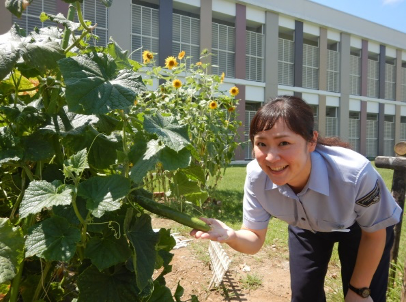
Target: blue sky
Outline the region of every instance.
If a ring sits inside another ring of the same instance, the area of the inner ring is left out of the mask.
[[[363,18],[406,33],[406,0],[310,0],[330,7]]]

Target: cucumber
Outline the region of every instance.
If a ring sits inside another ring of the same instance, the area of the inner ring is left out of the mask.
[[[200,219],[181,212],[168,206],[158,203],[148,198],[138,195],[136,199],[139,204],[145,209],[155,214],[168,218],[177,222],[184,225],[191,227],[191,228],[203,231],[208,231],[212,228],[209,225]]]

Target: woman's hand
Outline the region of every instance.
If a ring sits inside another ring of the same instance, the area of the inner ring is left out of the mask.
[[[204,221],[211,226],[211,230],[207,232],[201,231],[194,229],[190,232],[190,235],[193,236],[198,239],[200,238],[203,239],[209,239],[214,241],[223,242],[227,242],[230,238],[231,237],[235,235],[235,231],[219,220],[218,220],[211,218],[199,218]]]
[[[373,300],[370,296],[366,298],[364,298],[359,295],[350,289],[348,289],[345,299],[345,302],[373,302]]]

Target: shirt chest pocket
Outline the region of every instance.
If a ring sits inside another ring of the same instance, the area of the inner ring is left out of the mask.
[[[289,199],[282,199],[282,201],[279,197],[275,202],[271,202],[267,203],[266,207],[266,211],[273,217],[277,218],[286,222],[289,224],[291,224],[295,225],[297,220],[297,211],[296,206],[294,201]]]
[[[318,219],[317,222],[318,230],[321,231],[325,232],[338,231],[346,232],[354,223],[354,219],[348,219],[345,221],[331,220],[322,219]]]

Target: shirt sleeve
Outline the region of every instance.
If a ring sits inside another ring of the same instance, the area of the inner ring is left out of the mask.
[[[267,228],[271,216],[262,206],[260,202],[259,202],[255,193],[256,187],[261,181],[256,182],[251,179],[249,173],[247,173],[244,187],[243,210],[243,223],[245,227],[258,230]],[[261,189],[264,190],[264,188]]]
[[[387,188],[380,174],[375,169],[369,162],[360,173],[357,181],[356,190],[355,211],[357,215],[356,221],[362,229],[368,232],[374,232],[392,225],[396,224],[400,221],[401,209],[394,199],[392,195]]]

